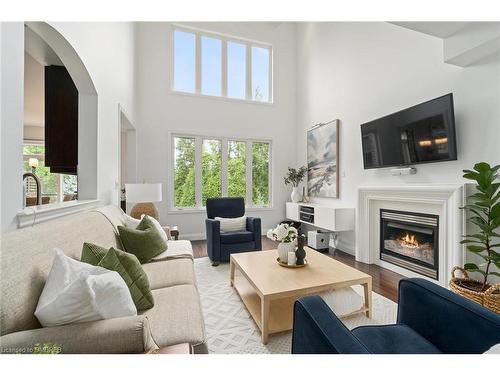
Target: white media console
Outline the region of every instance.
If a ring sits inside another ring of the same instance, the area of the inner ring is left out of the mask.
[[[322,229],[335,232],[344,231],[352,231],[355,227],[355,208],[341,208],[312,203],[300,203],[286,202],[286,215],[287,219],[309,224]]]

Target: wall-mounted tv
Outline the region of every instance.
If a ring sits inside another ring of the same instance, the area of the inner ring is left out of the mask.
[[[404,166],[442,161],[457,160],[457,157],[453,97],[451,93],[446,95],[369,122],[361,125],[363,160],[365,169]]]

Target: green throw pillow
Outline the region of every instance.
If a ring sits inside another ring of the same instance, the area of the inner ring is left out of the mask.
[[[98,264],[108,251],[109,250],[105,248],[91,243],[84,243],[83,245],[81,257],[81,261],[92,265],[97,266]]]
[[[143,263],[149,262],[153,258],[167,250],[167,245],[158,229],[151,223],[146,215],[141,221],[141,222],[136,229],[122,226],[118,226],[118,229],[125,251],[136,255],[140,262]]]
[[[130,291],[132,299],[138,311],[146,310],[152,308],[154,305],[154,300],[151,291],[149,281],[147,275],[143,269],[136,256],[123,251],[112,248],[110,248],[99,263],[98,266],[118,272],[125,282]]]

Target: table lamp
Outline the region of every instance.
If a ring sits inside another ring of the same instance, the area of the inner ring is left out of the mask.
[[[145,214],[158,220],[159,216],[158,212],[153,202],[158,202],[162,201],[162,187],[161,183],[143,183],[141,184],[125,184],[125,193],[127,202],[136,203],[132,209],[130,215],[136,219],[140,219],[142,214]]]

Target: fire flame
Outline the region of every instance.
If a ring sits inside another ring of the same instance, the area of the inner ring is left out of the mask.
[[[405,236],[404,236],[399,240],[402,245],[407,247],[414,248],[418,247],[419,245],[418,241],[416,240],[415,235],[411,235],[407,233],[406,234]]]

